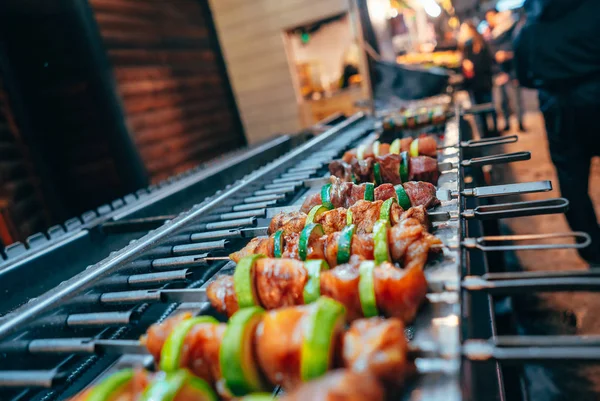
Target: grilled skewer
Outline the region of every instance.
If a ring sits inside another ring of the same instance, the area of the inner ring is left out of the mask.
[[[400,320],[373,318],[354,321],[346,332],[343,328],[345,313],[342,305],[328,298],[323,297],[309,305],[284,308],[266,312],[257,307],[245,308],[234,314],[227,324],[217,322],[207,317],[192,318],[189,314],[177,315],[158,325],[152,326],[141,340],[165,372],[187,367],[197,376],[213,384],[220,394],[226,388],[234,395],[240,396],[253,391],[263,391],[280,384],[286,390],[295,388],[304,381],[316,378],[333,368],[359,366],[372,373],[385,382],[393,384],[403,380],[409,364],[407,343],[404,334],[404,327]],[[334,349],[340,349],[340,358],[334,358]],[[366,341],[367,338],[380,338],[376,341]],[[266,382],[259,380],[262,375]]]
[[[331,209],[340,207],[349,208],[361,200],[374,201],[380,200],[383,201],[392,198],[397,200],[399,205],[405,210],[412,206],[422,206],[427,209],[435,206],[441,203],[436,196],[436,188],[432,184],[424,182],[407,182],[401,185],[394,186],[390,184],[383,184],[376,187],[373,184],[367,183],[359,185],[344,181],[338,177],[332,176],[328,184],[324,185],[319,192],[307,197],[300,209],[301,212],[308,213],[314,206],[324,204],[329,205]]]
[[[420,155],[432,157],[436,157],[437,153],[437,140],[432,136],[421,136],[416,139],[409,137],[395,140],[390,144],[375,141],[371,143],[359,145],[357,148],[346,151],[342,157],[342,160],[349,164],[354,157],[358,160],[363,160],[370,157],[381,156],[389,154],[399,154],[402,152],[410,152],[412,156],[418,156]]]
[[[303,228],[302,232],[284,235],[280,232],[274,234],[269,237],[260,237],[254,238],[242,249],[229,255],[231,259],[237,263],[244,256],[260,254],[270,257],[281,257],[301,260],[324,259],[331,267],[346,262],[353,256],[363,260],[375,260],[378,264],[385,261],[390,261],[402,263],[404,267],[418,266],[423,267],[427,260],[431,249],[437,249],[441,242],[438,238],[428,233],[419,220],[412,218],[407,218],[390,228],[388,220],[379,220],[375,225],[372,233],[355,233],[354,225],[347,226],[340,232],[325,234],[320,224],[312,223]]]
[[[239,308],[254,305],[260,306],[267,310],[310,303],[321,295],[325,295],[343,304],[347,312],[347,318],[351,321],[359,318],[379,315],[398,318],[407,324],[413,320],[426,297],[428,286],[422,267],[414,266],[405,270],[398,269],[388,262],[375,267],[373,262],[354,262],[340,265],[330,270],[328,265],[322,260],[315,260],[303,262],[291,259],[274,259],[249,257],[239,263],[233,276],[224,275],[209,284],[206,291],[208,299],[216,310],[229,316],[233,315]]]

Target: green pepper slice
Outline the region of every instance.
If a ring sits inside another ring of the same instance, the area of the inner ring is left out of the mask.
[[[307,271],[308,275],[308,279],[306,283],[303,291],[304,303],[306,304],[311,303],[317,300],[320,296],[320,275],[321,271],[325,270],[329,270],[329,266],[325,260],[309,260],[304,263],[304,266]]]
[[[243,258],[237,264],[234,274],[234,288],[240,309],[252,306],[259,305],[255,290],[253,283],[253,268],[256,260],[267,257],[261,254],[257,254],[255,255],[250,255]]]
[[[374,272],[375,264],[371,261],[363,261],[359,267],[359,297],[364,317],[371,317],[378,316],[379,313],[376,302],[376,298],[374,286]]]
[[[181,321],[173,330],[169,335],[166,340],[161,351],[160,362],[160,369],[166,372],[174,371],[180,369],[181,353],[185,340],[185,338],[193,326],[202,323],[212,323],[216,324],[219,322],[216,319],[210,316],[199,316]]]
[[[308,381],[321,376],[327,372],[331,366],[334,352],[333,345],[334,336],[338,328],[344,324],[345,320],[345,309],[342,304],[328,297],[320,297],[313,305],[313,309],[305,324],[303,341],[301,350],[300,373],[303,381]]]
[[[375,187],[373,183],[366,183],[365,185],[364,200],[369,201],[374,201],[374,189]]]
[[[385,200],[382,205],[380,211],[380,220],[386,220],[391,222],[392,221],[391,217],[392,205],[397,202],[395,198],[390,198],[386,200]]]
[[[307,225],[311,223],[314,223],[314,220],[320,215],[330,210],[331,209],[323,205],[315,205],[309,212],[306,219],[305,225]]]
[[[349,225],[353,223],[353,214],[351,209],[347,209],[346,220],[346,224]]]
[[[300,235],[299,241],[298,252],[299,256],[302,261],[306,260],[308,253],[308,248],[310,240],[313,236],[320,236],[324,235],[324,231],[322,225],[314,223],[310,223],[304,227]]]
[[[411,206],[411,202],[409,197],[402,185],[403,184],[400,184],[395,186],[396,193],[398,198],[398,203],[403,209],[404,210],[408,210]]]
[[[375,224],[373,229],[374,249],[374,255],[375,263],[378,265],[384,262],[391,260],[389,252],[388,235],[388,229],[390,225],[389,220],[378,220]]]
[[[321,188],[321,193],[322,205],[329,209],[333,209],[335,207],[334,206],[331,201],[331,196],[330,192],[331,188],[331,183],[328,183]]]
[[[242,396],[249,393],[266,390],[255,358],[253,352],[253,340],[256,327],[259,323],[264,313],[263,309],[259,307],[248,307],[250,308],[241,309],[231,317],[224,334],[219,354],[219,361],[222,373],[226,386],[234,396]]]
[[[192,376],[186,369],[173,372],[167,373],[164,379],[154,380],[144,391],[140,397],[139,401],[173,401],[181,389],[185,386],[190,386],[198,394],[197,401],[217,401],[218,397],[210,385],[203,380]]]
[[[86,401],[108,401],[133,379],[134,371],[131,369],[125,369],[111,375],[98,384],[93,387],[86,397]]]
[[[381,168],[379,163],[375,163],[373,167],[373,171],[374,175],[375,186],[378,186],[382,184],[381,169]]]
[[[401,160],[399,170],[400,178],[402,183],[408,182],[409,176],[409,157],[408,152],[405,151],[401,153]]]
[[[391,143],[390,147],[390,151],[389,149],[390,154],[400,154],[401,148],[401,141],[400,139],[396,139]]]
[[[337,263],[340,264],[346,263],[349,261],[351,254],[351,245],[353,236],[355,232],[355,225],[353,224],[348,225],[342,230],[338,239],[338,244]]]
[[[273,237],[274,243],[274,257],[276,258],[280,258],[282,257],[284,245],[283,244],[283,230],[277,230],[279,231],[275,232]]]

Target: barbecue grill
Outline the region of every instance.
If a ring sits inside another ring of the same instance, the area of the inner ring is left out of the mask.
[[[17,244],[25,256],[7,260],[2,268],[2,317],[0,321],[0,400],[61,400],[70,397],[108,373],[128,365],[152,367],[153,360],[136,341],[152,323],[163,321],[178,310],[217,316],[205,297],[206,286],[218,274],[231,274],[236,265],[224,257],[257,236],[265,234],[271,216],[280,210],[298,209],[305,197],[319,190],[329,162],[348,149],[381,136],[374,118],[359,113],[337,123],[320,135],[293,148],[286,137],[202,171],[193,172],[175,182],[163,184],[125,209],[112,207],[80,224],[86,229],[63,234],[62,243],[47,235],[39,248],[31,238],[29,251]],[[438,181],[438,197],[444,202],[429,214],[434,223],[434,234],[444,242],[443,254],[426,267],[431,290],[427,305],[407,331],[420,375],[405,393],[405,399],[462,400],[517,399],[518,378],[503,376],[502,362],[557,360],[566,357],[576,360],[598,360],[599,353],[576,347],[582,343],[566,337],[549,339],[498,337],[492,295],[533,290],[587,290],[597,288],[600,283],[596,277],[555,274],[551,276],[489,273],[485,253],[510,249],[542,249],[550,247],[581,247],[589,244],[589,237],[581,233],[501,237],[485,237],[481,221],[537,214],[564,213],[569,203],[562,198],[531,202],[486,204],[486,199],[517,193],[549,191],[550,182],[523,183],[506,186],[480,186],[473,178],[480,166],[528,159],[529,153],[477,157],[477,149],[517,140],[513,137],[474,141],[459,104],[445,125],[438,162],[445,170]],[[90,254],[96,263],[85,268],[69,259],[70,252],[85,241],[99,244],[104,253]],[[580,241],[562,244],[530,243],[519,245],[519,241],[541,240],[563,236],[572,236]],[[202,200],[196,194],[221,178],[226,186]],[[193,197],[193,202],[167,208],[165,199]],[[544,348],[556,344],[565,346],[557,349]]]

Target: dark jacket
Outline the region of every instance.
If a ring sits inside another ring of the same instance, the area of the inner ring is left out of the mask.
[[[505,51],[509,52],[513,51],[513,39],[515,28],[517,24],[513,22],[513,24],[497,36],[493,38],[489,41],[490,50],[495,62],[495,54],[499,51]],[[494,73],[496,74],[502,72],[509,74],[514,79],[514,71],[513,60],[511,59],[501,63],[494,63]]]
[[[600,39],[600,23],[598,19],[600,12],[600,0],[527,0],[524,5],[528,19],[516,29],[514,42],[516,74],[521,86],[540,89],[558,98],[563,102],[576,106],[581,105],[600,104]]]
[[[493,64],[494,62],[489,47],[485,44],[479,53],[474,53],[472,43],[470,40],[465,46],[463,52],[463,58],[471,61],[474,66],[474,77],[471,79],[465,79],[465,86],[466,88],[475,92],[487,92],[492,90],[493,84]]]

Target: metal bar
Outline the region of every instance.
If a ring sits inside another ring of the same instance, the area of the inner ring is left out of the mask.
[[[471,166],[475,167],[476,166],[492,165],[496,164],[509,163],[517,161],[531,160],[531,152],[524,151],[520,152],[484,156],[465,160],[459,163],[464,167]]]
[[[228,213],[224,213],[219,216],[219,219],[223,221],[228,220],[236,220],[244,218],[255,217],[264,217],[266,212],[264,208],[262,209],[253,209],[244,211],[240,211]]]
[[[221,221],[201,224],[197,225],[193,225],[188,228],[192,229],[196,229],[199,231],[205,231],[218,230],[232,228],[236,228],[250,226],[255,226],[258,220],[254,217],[249,218],[232,220]]]
[[[263,209],[277,204],[277,201],[268,201],[266,202],[261,202],[249,204],[242,204],[233,206],[232,210],[235,212],[248,210]]]
[[[600,346],[600,335],[527,335],[523,336],[497,336],[491,339],[490,342],[497,347],[562,347],[560,346],[574,347]]]
[[[132,311],[126,312],[103,312],[79,314],[72,314],[68,316],[66,322],[68,327],[73,328],[103,327],[108,326],[119,326],[128,325],[133,319],[134,315]]]
[[[192,254],[196,254],[202,252],[217,250],[223,250],[229,245],[229,241],[224,239],[224,240],[215,241],[207,242],[196,242],[189,244],[185,244],[174,246],[172,249],[172,254],[175,256],[182,256]]]
[[[600,277],[600,269],[589,268],[585,270],[573,270],[551,271],[528,271],[512,272],[492,273],[488,273],[482,276],[482,278],[489,281],[500,280],[528,279],[531,278],[543,278],[562,277],[560,278],[569,277]]]
[[[323,167],[324,166],[321,162],[316,164],[307,165],[305,166],[292,168],[287,171],[290,173],[297,173],[309,171],[315,171]]]
[[[221,239],[248,238],[252,238],[260,236],[264,236],[268,235],[268,227],[257,227],[255,228],[245,228],[237,230],[225,230],[209,231],[201,233],[195,233],[191,235],[191,241],[200,241]]]
[[[245,198],[242,202],[248,204],[255,203],[273,201],[280,201],[284,199],[285,199],[285,195],[279,195],[275,194],[273,195],[253,196]]]
[[[287,186],[271,189],[266,189],[255,191],[253,195],[256,196],[262,196],[267,195],[280,194],[284,195],[296,192],[296,187],[287,185]]]
[[[468,188],[462,191],[460,195],[467,196],[471,196],[481,198],[497,196],[505,196],[525,194],[529,193],[546,192],[552,190],[552,183],[548,180],[541,181],[530,182],[509,184],[489,186],[472,188]]]
[[[153,285],[160,285],[173,282],[182,281],[188,280],[192,273],[189,269],[181,269],[179,270],[170,271],[164,272],[157,272],[142,274],[132,275],[127,278],[128,284],[133,287]]]
[[[531,234],[523,235],[487,236],[476,238],[466,238],[461,244],[468,249],[478,249],[485,252],[494,251],[525,250],[567,249],[579,249],[587,247],[591,244],[591,237],[586,232],[574,232],[570,233]],[[581,242],[554,244],[537,244],[515,245],[483,245],[484,242],[497,242],[516,241],[533,240],[556,239],[559,238],[573,238]]]
[[[529,292],[556,292],[563,291],[567,292],[578,291],[596,291],[600,290],[600,278],[581,277],[539,278],[489,281],[476,276],[466,276],[461,283],[461,288],[470,292],[479,291],[484,291],[493,294],[509,294]]]
[[[100,302],[104,304],[124,305],[125,304],[135,304],[144,302],[151,303],[156,303],[160,302],[164,303],[207,302],[206,292],[205,289],[177,289],[175,290],[145,290],[131,291],[109,292],[105,293],[100,296]]]
[[[308,171],[297,173],[285,173],[280,176],[281,179],[305,179],[316,173],[316,170],[308,170]]]
[[[292,186],[296,188],[296,187],[300,187],[304,185],[304,181],[292,181],[290,182],[279,183],[273,184],[268,184],[263,187],[266,189],[276,189],[284,187],[290,187]]]
[[[40,388],[51,388],[63,382],[66,378],[66,376],[58,373],[54,370],[13,370],[9,371],[0,371],[0,387],[13,388],[35,387]]]
[[[472,210],[464,210],[461,214],[465,219],[476,218],[482,220],[521,217],[525,216],[563,213],[567,210],[569,203],[567,199],[563,198],[554,198],[545,200],[537,201],[518,202],[502,204],[479,206]]]
[[[504,362],[522,363],[541,362],[554,362],[563,363],[567,361],[572,362],[600,362],[600,347],[587,346],[575,347],[504,347],[496,347],[486,341],[474,340],[470,340],[463,344],[462,351],[463,356],[473,362],[483,362],[493,360]]]
[[[111,234],[118,233],[125,233],[147,231],[155,229],[161,226],[166,222],[176,217],[176,215],[166,215],[162,216],[156,216],[141,218],[112,221],[105,222],[101,225],[103,232]]]
[[[191,268],[206,267],[208,264],[206,259],[209,255],[207,252],[202,254],[196,255],[183,256],[167,258],[162,258],[154,259],[151,263],[152,268],[159,271],[175,269],[180,268]]]

